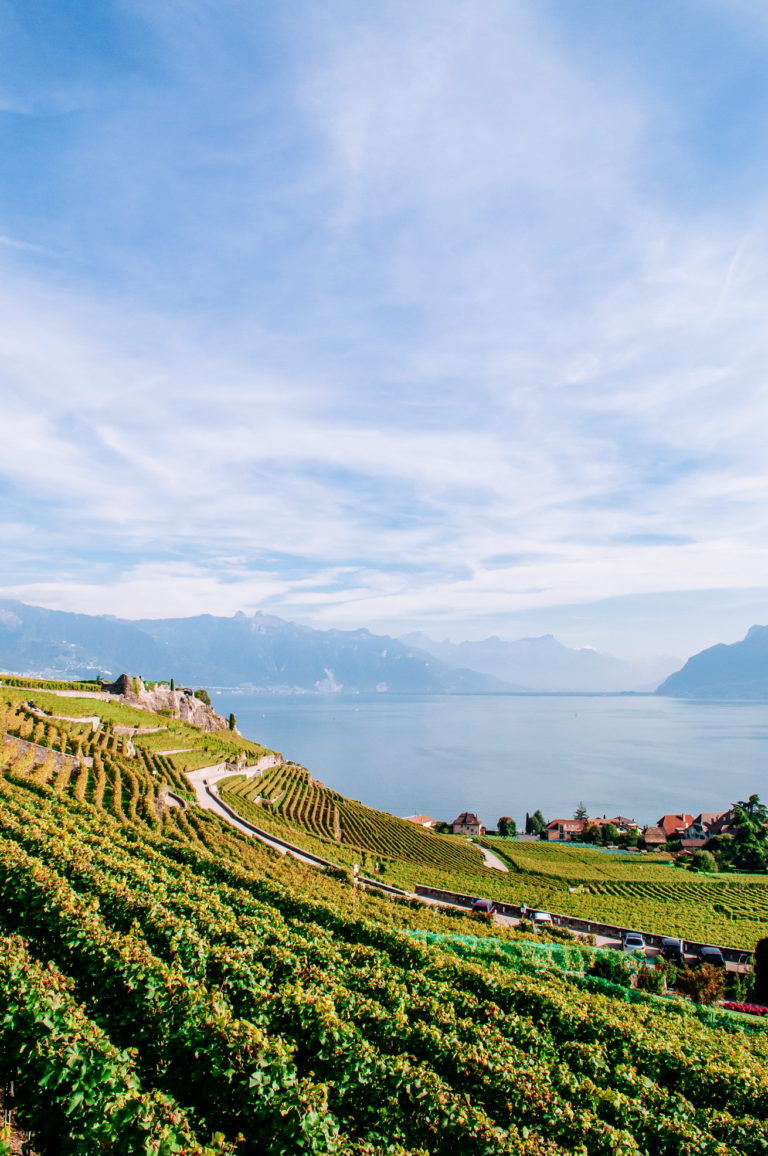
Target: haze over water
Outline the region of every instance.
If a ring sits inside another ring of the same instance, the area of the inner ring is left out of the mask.
[[[753,792],[768,797],[768,710],[763,703],[701,702],[650,697],[592,696],[280,696],[222,690],[214,698],[214,705],[222,714],[234,710],[242,733],[307,766],[314,777],[344,794],[398,815],[422,813],[450,821],[462,810],[474,810],[491,826],[502,813],[523,819],[525,812],[541,808],[547,818],[569,817],[582,799],[592,815],[621,814],[643,823],[654,822],[663,812],[719,810]]]

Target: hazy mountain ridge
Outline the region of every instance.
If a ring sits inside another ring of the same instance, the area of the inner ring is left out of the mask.
[[[752,625],[744,639],[731,644],[717,644],[691,656],[682,668],[667,678],[657,689],[656,694],[673,697],[727,699],[768,700],[768,626]]]
[[[0,600],[0,669],[52,676],[85,677],[100,673],[114,675],[126,669],[152,679],[170,678],[198,685],[249,685],[266,690],[431,693],[469,693],[508,689],[486,674],[452,668],[396,639],[375,635],[367,631],[319,631],[259,613],[250,616],[240,613],[231,618],[203,615],[187,618],[132,621],[49,610],[10,600]]]
[[[509,641],[493,636],[477,642],[438,642],[423,634],[411,634],[404,637],[403,641],[420,648],[446,664],[470,668],[497,678],[525,692],[547,692],[652,691],[659,681],[679,664],[679,660],[672,658],[633,663],[586,648],[575,649],[565,646],[551,634]]]

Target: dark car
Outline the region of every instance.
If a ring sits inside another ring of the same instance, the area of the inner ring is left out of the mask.
[[[496,911],[496,904],[489,899],[483,898],[477,898],[472,901],[471,906],[471,911],[476,912],[491,914]]]
[[[726,965],[725,960],[720,949],[712,946],[702,946],[698,948],[696,953],[698,962],[711,964],[715,966],[724,968]]]
[[[661,941],[660,955],[667,961],[681,965],[685,963],[682,939],[664,936]]]

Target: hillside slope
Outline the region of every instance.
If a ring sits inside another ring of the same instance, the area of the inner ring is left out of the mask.
[[[40,723],[6,689],[1,733],[33,727],[29,739],[0,742],[0,1086],[14,1085],[13,1116],[41,1156],[172,1156],[331,1156],[507,1156],[695,1156],[750,1156],[768,1147],[768,1036],[722,1014],[631,992],[585,973],[591,952],[570,945],[553,950],[480,922],[377,897],[266,851],[199,809],[167,805],[169,758],[152,753],[152,743],[196,732],[181,722],[134,737],[148,745],[136,756],[116,729],[141,713],[124,704],[96,703],[107,724],[96,728],[62,720]],[[197,741],[255,754],[260,749],[243,738],[197,733]],[[0,1151],[8,1151],[9,1128],[0,1124]]]
[[[683,668],[670,676],[656,690],[657,695],[686,698],[736,699],[768,701],[768,626],[755,625],[751,627],[744,639],[732,644],[718,644],[702,651],[688,659]]]

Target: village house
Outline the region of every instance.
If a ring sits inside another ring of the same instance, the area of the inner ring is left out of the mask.
[[[474,813],[468,812],[463,812],[455,819],[451,825],[453,834],[470,835],[483,835],[487,832],[485,826],[481,824],[478,818]]]
[[[680,847],[682,852],[690,852],[702,849],[708,841],[706,838],[682,838],[680,841]]]
[[[580,835],[591,820],[575,819],[555,819],[548,823],[546,829],[546,836],[549,841],[571,841],[578,835]]]
[[[662,826],[648,826],[642,830],[642,838],[646,848],[652,850],[664,845],[667,841],[667,835]]]
[[[638,828],[635,820],[622,816],[616,816],[609,818],[604,816],[599,818],[594,818],[587,820],[588,824],[595,825],[600,827],[609,825],[613,826],[621,833],[627,833]]]
[[[703,812],[696,816],[683,833],[683,839],[687,841],[692,840],[701,840],[705,841],[717,834],[721,834],[730,829],[733,819],[731,810],[719,812]]]
[[[693,815],[685,813],[678,814],[666,814],[661,817],[658,822],[658,826],[662,829],[667,839],[678,838],[682,838],[687,830],[693,822]]]
[[[422,827],[432,829],[436,826],[438,821],[428,816],[422,814],[420,815],[415,815],[405,816],[406,820]]]
[[[638,825],[635,820],[624,816],[618,815],[603,821],[605,821],[613,825],[621,831],[627,832],[633,830],[638,829]]]

